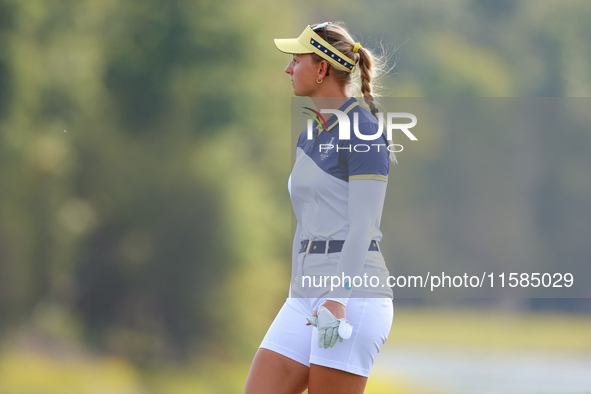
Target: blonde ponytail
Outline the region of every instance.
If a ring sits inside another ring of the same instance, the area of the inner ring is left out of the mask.
[[[358,67],[360,72],[360,90],[362,95],[372,114],[379,120],[377,104],[372,91],[372,80],[375,74],[375,69],[373,68],[374,60],[372,53],[364,48],[358,49],[359,57]],[[397,164],[395,152],[391,151],[390,154],[390,161]],[[388,140],[389,145],[393,144],[392,140]],[[386,129],[384,124],[384,130]]]

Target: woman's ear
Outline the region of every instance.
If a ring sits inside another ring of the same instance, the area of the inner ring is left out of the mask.
[[[322,60],[319,64],[318,74],[318,78],[321,79],[325,78],[328,74],[328,70],[329,66],[328,62],[326,60]]]

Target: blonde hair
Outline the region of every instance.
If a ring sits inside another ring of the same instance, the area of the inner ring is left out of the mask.
[[[376,81],[390,71],[394,66],[387,68],[387,54],[383,50],[383,54],[379,56],[365,47],[361,47],[358,52],[354,52],[354,48],[356,41],[347,30],[342,22],[328,23],[325,27],[328,43],[338,50],[346,56],[355,61],[359,73],[356,72],[350,73],[346,71],[340,70],[335,67],[330,67],[328,73],[333,75],[339,84],[345,87],[348,96],[356,96],[359,92],[363,97],[365,102],[376,118],[378,118],[377,111],[377,103],[375,99],[375,92],[378,88]],[[310,26],[320,37],[324,39],[324,34],[323,30],[314,30],[319,24]],[[312,59],[317,63],[325,59],[312,52]],[[394,152],[390,152],[390,160],[394,163],[398,163]],[[359,82],[356,82],[352,77],[358,75]],[[391,139],[387,143],[392,144]]]

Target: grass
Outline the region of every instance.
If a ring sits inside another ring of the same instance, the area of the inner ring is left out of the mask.
[[[591,316],[572,315],[552,313],[511,314],[471,309],[466,310],[446,309],[395,307],[394,321],[387,346],[392,347],[400,343],[407,344],[442,347],[484,347],[498,349],[548,351],[575,353],[591,353]]]
[[[108,357],[94,360],[66,359],[55,359],[44,355],[32,353],[28,351],[10,351],[0,355],[0,394],[17,393],[57,393],[61,394],[72,393],[124,393],[131,394],[139,393],[140,384],[141,380],[137,370],[130,364],[124,360]]]
[[[112,357],[73,356],[65,357],[8,346],[0,355],[0,394],[24,393],[37,394],[104,394],[154,394],[158,393],[175,394],[210,394],[241,393],[249,368],[248,364],[216,362],[198,363],[180,368],[164,368],[154,371],[142,371],[124,359]],[[554,314],[507,315],[479,310],[454,310],[396,307],[394,322],[386,347],[395,351],[398,344],[448,348],[469,348],[473,347],[514,350],[544,350],[558,352],[591,353],[591,317]],[[434,389],[427,386],[418,386],[413,382],[406,382],[395,375],[384,374],[372,373],[366,389],[366,394],[391,394],[395,393],[416,394],[435,393]]]

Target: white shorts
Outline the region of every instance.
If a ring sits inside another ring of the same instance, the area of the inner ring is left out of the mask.
[[[338,341],[332,348],[325,349],[318,346],[318,330],[312,326],[306,326],[308,318],[326,299],[294,298],[288,298],[276,317],[265,336],[260,346],[283,355],[309,367],[311,363],[341,370],[363,376],[368,377],[376,355],[387,339],[393,321],[393,304],[390,298],[350,298],[346,307],[347,320],[353,325],[353,332],[350,338],[342,342]]]

